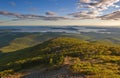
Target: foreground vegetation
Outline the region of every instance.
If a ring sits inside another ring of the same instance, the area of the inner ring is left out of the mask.
[[[96,41],[98,42],[92,42],[78,39],[74,38],[64,37],[60,37],[52,39],[51,39],[35,46],[31,47],[21,50],[13,52],[7,53],[2,53],[0,56],[0,76],[3,77],[8,76],[6,75],[12,74],[18,71],[36,66],[40,65],[49,66],[62,66],[66,64],[69,66],[69,71],[74,74],[75,73],[82,74],[91,78],[120,78],[120,47],[119,45],[115,45],[107,44],[102,42]],[[65,60],[68,56],[69,58],[68,60],[67,58],[67,63],[65,61]]]

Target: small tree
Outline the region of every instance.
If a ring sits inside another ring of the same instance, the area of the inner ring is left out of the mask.
[[[53,58],[50,58],[49,63],[51,65],[53,65]]]

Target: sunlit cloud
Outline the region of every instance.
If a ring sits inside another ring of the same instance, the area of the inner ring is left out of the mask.
[[[88,19],[90,17],[93,16],[93,19],[95,17],[97,18],[98,16],[101,16],[105,10],[107,10],[111,7],[113,7],[113,8],[119,8],[120,7],[119,5],[116,5],[116,3],[118,3],[120,0],[79,0],[79,2],[76,3],[78,4],[78,7],[80,9],[80,12],[79,12],[80,14],[79,15],[82,16],[82,14],[81,13],[85,13],[86,16],[88,16]],[[84,10],[81,10],[82,9],[84,8]],[[86,13],[85,12],[86,12]],[[86,17],[85,17],[86,18]]]
[[[112,13],[99,17],[102,18],[104,20],[120,20],[120,11],[117,11]]]
[[[52,21],[53,20],[65,20],[70,18],[59,16],[53,16],[53,15],[52,13],[50,14],[49,12],[49,15],[52,15],[52,16],[47,16],[40,15],[26,14],[12,13],[13,12],[0,11],[0,15],[2,15],[14,18],[18,18],[18,20],[21,19],[19,20],[31,19],[44,20]]]

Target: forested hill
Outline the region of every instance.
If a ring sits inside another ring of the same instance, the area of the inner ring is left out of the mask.
[[[3,77],[7,76],[8,74],[12,74],[21,70],[34,67],[35,66],[41,65],[48,66],[62,66],[66,63],[64,63],[66,57],[72,58],[70,59],[76,62],[71,64],[68,63],[69,71],[72,73],[77,73],[96,78],[100,78],[98,77],[102,76],[102,78],[120,78],[120,46],[116,45],[105,44],[101,42],[91,42],[74,38],[66,37],[59,37],[57,38],[51,39],[35,46],[31,47],[21,50],[13,52],[7,53],[2,53],[0,56],[0,76]],[[69,59],[68,61],[70,61]],[[76,58],[78,59],[75,59]]]

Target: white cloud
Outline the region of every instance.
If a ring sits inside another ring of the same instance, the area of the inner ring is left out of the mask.
[[[88,17],[91,16],[97,17],[101,15],[103,11],[107,10],[111,7],[118,8],[120,8],[120,6],[115,4],[118,3],[120,0],[79,0],[78,5],[80,11],[83,12],[81,11],[85,12],[83,11],[88,11],[86,15],[88,15]],[[86,17],[85,16],[85,18],[86,18]]]
[[[80,0],[81,3],[89,3],[91,1],[89,0]]]

